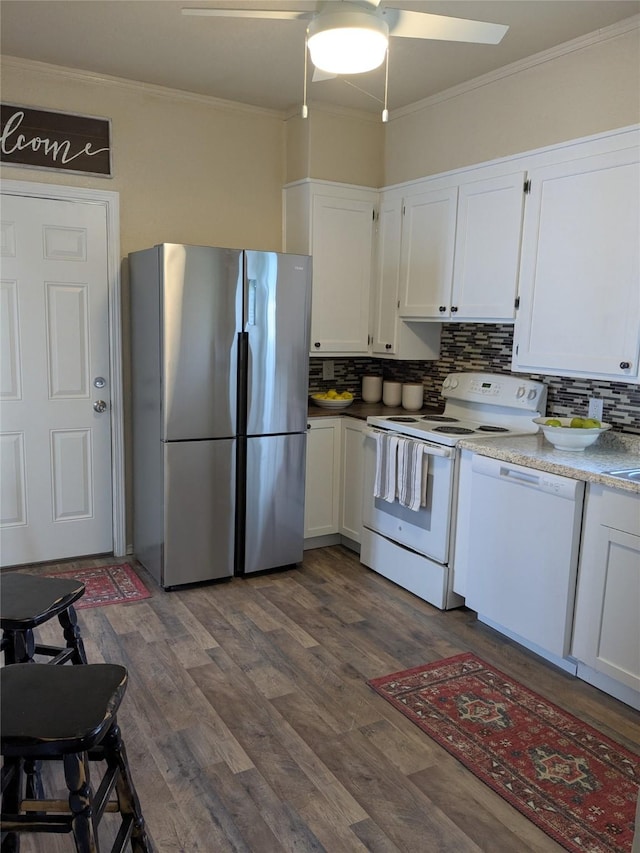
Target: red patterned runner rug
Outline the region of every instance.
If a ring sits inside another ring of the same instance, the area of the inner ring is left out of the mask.
[[[640,758],[586,724],[472,654],[463,654],[372,680],[368,684],[519,811],[570,852],[581,853],[627,853],[631,851],[640,778]]]
[[[77,601],[74,606],[77,610],[113,604],[134,602],[151,597],[151,594],[128,563],[116,565],[47,573],[48,577],[69,578],[77,579],[85,584],[86,590],[82,598]]]

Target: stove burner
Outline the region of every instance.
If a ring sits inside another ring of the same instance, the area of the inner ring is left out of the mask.
[[[438,427],[435,427],[433,431],[445,434],[456,435],[462,435],[473,434],[475,430],[468,428],[456,426],[442,426]]]
[[[499,433],[502,432],[509,432],[508,428],[492,425],[482,425],[477,427],[478,431],[491,432]]]
[[[416,423],[419,421],[415,418],[406,416],[395,416],[391,417],[388,417],[386,420],[396,423]]]
[[[450,416],[435,415],[433,416],[423,416],[422,420],[430,422],[451,423],[458,422],[458,419]]]

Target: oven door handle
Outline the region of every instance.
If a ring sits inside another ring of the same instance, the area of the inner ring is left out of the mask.
[[[393,430],[381,430],[367,426],[364,430],[365,435],[373,437],[377,434],[381,434],[396,435],[422,445],[426,454],[439,457],[450,458],[455,454],[456,449],[440,445],[430,443],[425,441],[401,434]]]

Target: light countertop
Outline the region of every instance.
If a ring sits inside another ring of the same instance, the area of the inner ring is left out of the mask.
[[[557,450],[546,440],[541,432],[534,435],[495,439],[463,439],[456,446],[479,454],[555,474],[640,494],[640,482],[629,481],[607,475],[605,471],[640,467],[640,436],[610,431],[601,435],[596,443],[582,451],[576,452]]]
[[[640,494],[640,483],[613,477],[603,473],[610,470],[640,467],[640,437],[611,430],[601,435],[596,443],[582,451],[574,452],[557,450],[546,440],[541,432],[528,436],[489,438],[471,438],[459,440],[457,446],[486,456],[572,478],[605,485],[614,488]],[[321,408],[310,402],[308,412],[310,418],[338,417],[345,416],[365,420],[370,416],[405,414],[409,415],[440,414],[442,410],[434,407],[425,407],[419,412],[409,412],[400,407],[389,407],[381,403],[365,403],[358,399],[345,409],[334,410]]]

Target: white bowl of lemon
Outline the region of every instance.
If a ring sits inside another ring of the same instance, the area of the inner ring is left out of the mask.
[[[596,442],[600,435],[611,428],[611,424],[601,422],[596,419],[576,417],[570,417],[558,418],[551,417],[547,418],[536,418],[532,420],[539,425],[545,437],[556,449],[568,451],[581,451]]]
[[[353,403],[354,398],[352,393],[348,391],[339,392],[335,389],[332,389],[327,392],[319,392],[311,395],[311,399],[314,404],[320,407],[330,409],[343,409],[349,406]]]

